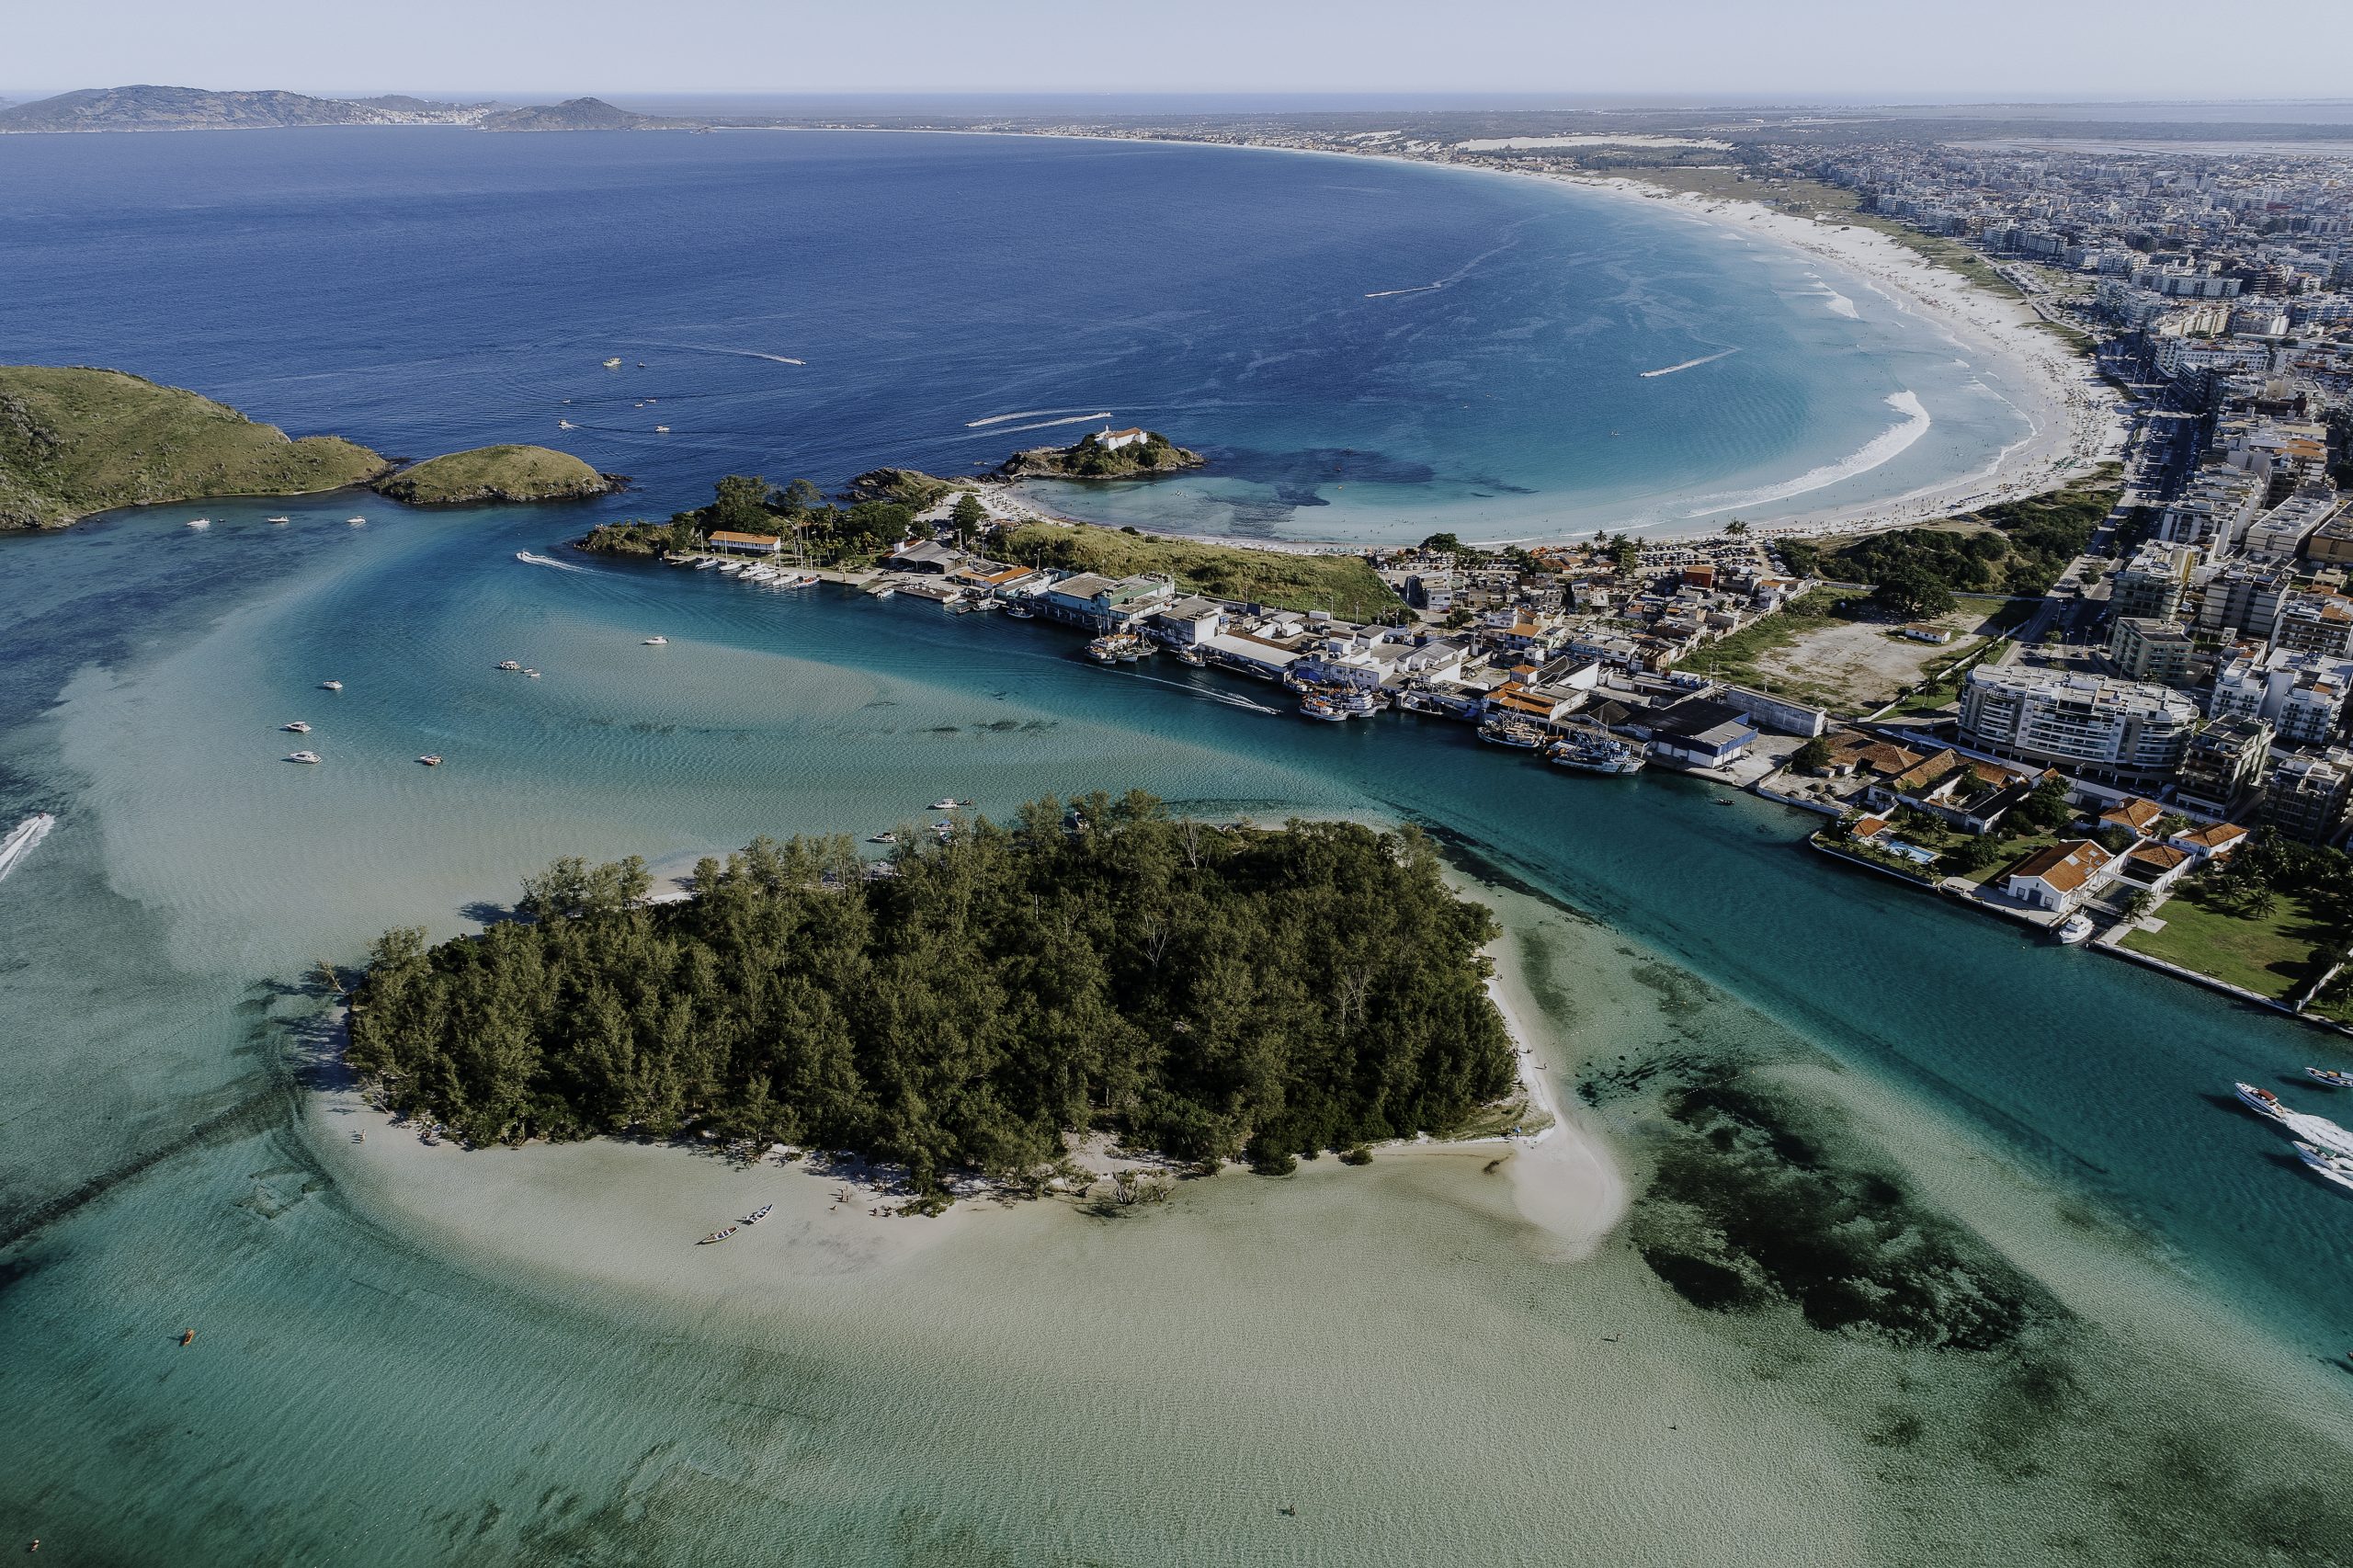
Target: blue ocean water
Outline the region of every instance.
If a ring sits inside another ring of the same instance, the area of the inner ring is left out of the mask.
[[[1842,1073],[1968,1135],[1949,1188],[2045,1183],[2079,1210],[2088,1256],[2120,1230],[2193,1290],[2220,1357],[2261,1342],[2316,1358],[2341,1350],[2353,1261],[2343,1197],[2298,1172],[2275,1136],[2222,1099],[2234,1077],[2290,1086],[2322,1037],[2126,965],[2050,945],[1805,852],[1807,819],[1673,778],[1572,778],[1416,719],[1318,727],[1233,706],[1222,676],[1093,668],[1054,630],[606,561],[544,567],[593,508],[410,512],[368,496],[210,504],[210,529],[134,511],[0,549],[0,822],[49,809],[59,828],[0,893],[0,1525],[92,1561],[129,1562],[1336,1562],[1899,1561],[1874,1532],[1926,1494],[1872,1491],[1888,1449],[1819,1449],[1807,1405],[1768,1402],[1824,1350],[1726,1351],[1619,1252],[1581,1272],[1531,1263],[1506,1222],[1384,1161],[1370,1190],[1220,1181],[1159,1227],[1074,1233],[907,1275],[680,1314],[595,1289],[561,1296],[382,1221],[342,1188],[304,1124],[302,974],[400,922],[466,930],[553,855],[690,857],[767,833],[871,831],[954,793],[999,816],[1040,792],[1142,786],[1198,812],[1346,812],[1426,821],[1597,920],[1583,971],[1555,975],[1551,1024],[1586,1049],[1813,1046]],[[677,251],[678,308],[645,275],[574,336],[554,330],[601,296],[592,260],[562,261],[570,303],[438,240],[423,264],[408,216],[366,239],[373,168],[421,159],[483,244],[534,202],[597,229],[600,179],[722,213],[742,171],[694,201],[664,139],[418,136],[0,139],[30,223],[0,235],[18,357],[114,359],[134,327],[178,359],[139,367],[290,421],[421,451],[530,429],[473,427],[521,396],[590,396],[636,310],[665,324],[753,320]],[[776,390],[790,367],[706,355],[727,437],[697,459],[647,439],[631,449],[649,494],[694,493],[717,467],[801,472],[790,412],[850,442],[855,418]],[[874,140],[857,158],[905,159],[904,208],[981,184],[989,142]],[[1078,211],[1006,213],[990,266],[1042,276],[1086,244]],[[221,278],[267,266],[309,310],[224,309],[182,290],[183,249]],[[1186,152],[1270,182],[1265,205],[1312,207],[1326,171],[1313,161]],[[1578,1378],[1628,1319],[1658,1343],[1607,1399]],[[452,197],[452,165],[523,157],[569,169],[528,199],[512,170]],[[1057,342],[1051,295],[1000,299],[995,340]],[[936,394],[934,413],[1050,406],[1028,383]],[[2027,1478],[2006,1469],[1975,1485],[1972,1530],[2022,1503]],[[783,208],[740,220],[783,246],[872,243],[787,225]],[[111,230],[70,288],[54,227]],[[288,413],[310,397],[364,403],[366,424]],[[1306,1493],[1297,1534],[1269,1551],[1275,1503]],[[349,279],[281,254],[307,244],[352,258]],[[2309,1410],[2340,1410],[2342,1373],[2314,1370]],[[287,240],[318,201],[340,215],[327,239]],[[282,765],[298,717],[326,766]],[[820,365],[810,340],[782,332],[754,346]],[[1396,229],[1427,244],[1427,210],[1399,199]],[[836,470],[908,454],[840,445]]]
[[[191,387],[300,432],[334,431],[404,457],[503,440],[550,442],[642,482],[624,507],[660,513],[703,498],[711,474],[742,470],[834,484],[881,463],[967,473],[1021,445],[1073,439],[1096,416],[1154,426],[1214,459],[1202,478],[1088,497],[1106,515],[1190,530],[1318,539],[1502,537],[1788,516],[1972,473],[2024,432],[1995,367],[1971,368],[1932,325],[1795,255],[1634,201],[1468,171],[1228,149],[975,136],[778,132],[621,138],[507,137],[425,127],[393,136],[338,129],[222,137],[19,137],[0,148],[9,358],[112,366]],[[1915,415],[1888,401],[1910,393],[1930,423],[1897,457],[1832,482]]]

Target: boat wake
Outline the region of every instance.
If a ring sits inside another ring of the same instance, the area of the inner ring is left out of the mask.
[[[1433,284],[1364,293],[1363,298],[1370,300],[1402,296],[1439,290],[1444,287],[1443,282],[1433,282]]]
[[[1639,373],[1642,379],[1654,379],[1708,364],[1741,352],[1740,347],[1733,347],[1664,368]]]
[[[1023,420],[1045,418],[1049,416],[1077,414],[1076,410],[1065,409],[1025,411],[997,415],[965,422],[964,428],[975,429]]]
[[[27,818],[0,840],[0,881],[4,879],[19,865],[48,835],[56,822],[51,814],[40,812]]]
[[[1270,715],[1279,715],[1281,710],[1237,694],[1211,689],[1206,689],[1182,682],[1173,681],[1131,671],[1119,671],[1131,678],[1160,685],[1186,693],[1190,696]]]
[[[531,565],[550,567],[567,572],[585,573],[592,570],[583,564],[539,555],[528,551],[517,551],[516,560]]]
[[[1884,401],[1905,417],[1844,460],[1814,468],[1787,482],[1736,494],[1702,497],[1703,506],[1682,514],[1685,518],[1697,518],[1785,500],[1853,478],[1892,460],[1927,434],[1933,421],[1915,393],[1908,390],[1889,395]]]
[[[990,435],[1011,434],[1076,424],[1090,424],[1099,420],[1107,421],[1114,416],[1108,412],[1099,412],[1019,425],[1015,425],[984,432]]]
[[[804,360],[763,351],[715,346],[687,344],[664,345],[695,351],[760,359],[790,366],[801,367],[806,364]]]

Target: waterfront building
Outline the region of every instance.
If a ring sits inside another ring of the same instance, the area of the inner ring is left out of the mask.
[[[1114,430],[1107,426],[1094,437],[1097,446],[1104,451],[1116,451],[1130,446],[1141,446],[1148,440],[1149,433],[1139,426]]]
[[[2283,834],[2309,843],[2326,844],[2336,838],[2345,825],[2349,801],[2353,801],[2353,751],[2333,748],[2320,752],[2295,752],[2283,756],[2273,768],[2263,793],[2262,812],[2265,821]]]
[[[1156,638],[1178,647],[1191,647],[1208,641],[1223,628],[1226,611],[1218,602],[1198,596],[1189,596],[1152,612],[1148,623]]]
[[[969,559],[965,551],[933,539],[923,539],[915,540],[904,540],[892,550],[889,562],[890,570],[944,574],[962,565]]]
[[[1706,697],[1690,697],[1643,716],[1639,722],[1645,732],[1653,755],[1697,767],[1721,768],[1746,756],[1759,733],[1738,707]]]
[[[2177,686],[2189,684],[2195,643],[2188,631],[2177,623],[2121,616],[2113,622],[2108,647],[2109,657],[2120,674],[2129,679]]]
[[[2169,846],[2182,850],[2199,862],[2227,858],[2247,836],[2247,830],[2233,823],[2224,822],[2185,830],[2171,836],[2166,841]]]
[[[774,555],[781,553],[785,547],[785,540],[779,536],[725,530],[713,530],[706,536],[707,545],[712,550],[726,553],[761,555]]]
[[[2117,877],[2153,893],[2164,892],[2198,863],[2195,858],[2186,851],[2167,844],[2143,843],[2129,850],[2117,866]]]
[[[1055,582],[1035,599],[1039,611],[1051,619],[1102,632],[1123,628],[1175,598],[1172,585],[1159,579],[1142,577],[1112,579],[1093,574],[1079,574]]]
[[[2103,846],[2086,838],[2064,841],[2029,852],[2003,872],[2003,888],[2010,896],[2033,907],[2057,913],[2074,909],[2108,879],[2115,858]]]
[[[2146,836],[2165,813],[2163,807],[2144,798],[2129,797],[2101,813],[2098,819],[2100,826],[2120,828],[2138,838]]]
[[[2257,716],[2218,717],[2198,730],[2187,743],[2176,783],[2174,800],[2187,810],[2214,816],[2231,816],[2252,801],[2262,782],[2274,733],[2269,723]]]
[[[1970,672],[1962,689],[1960,729],[1963,743],[1997,755],[2055,765],[2115,779],[2154,779],[2173,773],[2201,715],[2188,697],[2160,686],[2053,671],[1979,667]]]

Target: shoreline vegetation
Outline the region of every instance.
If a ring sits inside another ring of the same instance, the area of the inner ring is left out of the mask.
[[[1448,888],[1435,847],[1413,828],[1381,834],[1355,823],[1293,821],[1279,829],[1174,819],[1148,794],[1030,802],[1009,826],[969,817],[932,843],[910,831],[890,858],[870,870],[846,838],[767,842],[697,866],[689,898],[650,903],[642,864],[560,861],[527,884],[518,919],[427,949],[421,930],[394,929],[378,942],[352,999],[348,1062],[385,1106],[479,1145],[620,1135],[813,1145],[904,1168],[920,1210],[941,1207],[964,1172],[1034,1197],[1064,1174],[1069,1135],[1099,1135],[1207,1170],[1236,1158],[1277,1176],[1328,1151],[1359,1161],[1373,1143],[1462,1131],[1520,1087],[1510,1034],[1487,989],[1494,916]]]
[[[348,439],[331,436],[292,437],[200,394],[118,370],[84,367],[0,366],[0,530],[58,530],[97,513],[130,507],[238,497],[300,496],[365,486],[404,505],[431,506],[591,498],[623,487],[624,476],[600,473],[578,458],[539,446],[494,445],[402,466]]]

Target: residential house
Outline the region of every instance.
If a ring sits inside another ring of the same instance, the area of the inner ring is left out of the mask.
[[[2072,910],[2106,881],[2115,858],[2095,841],[2079,839],[2064,841],[2029,852],[2002,873],[2004,889],[2010,896],[2037,908],[2057,913]]]

